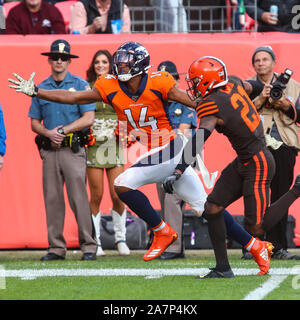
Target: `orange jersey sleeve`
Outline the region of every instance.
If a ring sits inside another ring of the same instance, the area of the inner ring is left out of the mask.
[[[163,100],[168,100],[168,93],[176,84],[176,82],[171,74],[165,71],[160,71],[158,72],[154,72],[149,74],[149,79],[153,82],[153,86],[159,91],[161,92]]]
[[[104,103],[111,104],[108,98],[109,94],[114,91],[114,88],[117,89],[117,77],[113,75],[101,75],[99,79],[95,82],[94,86],[98,91],[99,92]]]

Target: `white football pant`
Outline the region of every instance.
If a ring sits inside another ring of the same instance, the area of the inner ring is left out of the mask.
[[[184,146],[186,143],[186,139],[179,134],[175,139],[168,144],[164,146],[153,149],[147,152],[140,157],[133,166],[130,167],[117,177],[114,182],[115,186],[123,186],[134,190],[144,185],[155,183],[162,182],[173,173],[176,166],[180,160]],[[206,201],[207,195],[200,179],[192,167],[190,165],[180,178],[173,184],[174,192],[179,198],[189,204],[190,208],[194,211],[196,215],[201,216],[204,210],[204,205]]]

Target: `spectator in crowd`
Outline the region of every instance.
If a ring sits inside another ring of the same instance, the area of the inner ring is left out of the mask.
[[[4,122],[3,113],[0,104],[0,170],[2,169],[4,160],[3,158],[6,152],[6,142],[5,144],[6,138],[6,132]]]
[[[188,32],[186,12],[182,0],[152,0],[153,7],[157,8],[159,15],[158,14],[159,20],[159,24],[158,29],[162,32],[175,32],[173,33],[182,32]]]
[[[97,255],[106,255],[102,249],[100,238],[100,227],[101,211],[99,210],[104,190],[104,177],[105,171],[107,176],[112,204],[111,212],[115,234],[115,242],[120,255],[129,255],[130,251],[126,243],[126,210],[125,206],[114,191],[113,183],[116,177],[124,171],[124,157],[122,148],[117,142],[114,132],[117,126],[117,116],[113,107],[99,100],[96,104],[95,120],[92,128],[96,141],[94,145],[90,146],[87,151],[87,174],[91,197],[90,202],[90,206],[92,213],[93,222],[95,227],[97,243],[98,244]],[[95,54],[87,71],[87,80],[92,88],[99,75],[112,74],[112,55],[106,50],[98,50]]]
[[[127,5],[123,4],[123,8],[121,8],[121,0],[80,0],[75,3],[72,11],[70,25],[70,33],[77,32],[81,34],[110,33],[118,33],[114,31],[114,24],[118,22],[122,23],[121,33],[130,33],[130,25],[131,27],[130,14]]]
[[[300,144],[298,134],[300,129],[297,125],[300,121],[300,107],[299,102],[300,88],[300,84],[291,78],[281,98],[277,100],[273,100],[270,96],[270,89],[279,76],[274,71],[276,60],[275,54],[270,46],[264,46],[256,49],[253,54],[252,59],[252,65],[257,74],[248,80],[251,86],[249,94],[262,118],[267,145],[275,160],[276,168],[275,174],[271,183],[271,203],[275,202],[290,189],[294,178],[294,169],[297,155],[300,148]],[[288,210],[286,212],[282,219],[270,230],[266,234],[267,240],[271,242],[274,246],[274,254],[271,258],[278,259],[300,259],[300,256],[291,254],[287,250],[287,232]]]
[[[161,186],[161,182],[157,184],[157,189],[161,205],[162,213],[162,218],[172,226],[178,235],[177,240],[164,251],[160,257],[160,259],[165,260],[180,258],[184,258],[183,225],[183,209],[186,203],[175,194],[169,194],[164,192]],[[173,124],[180,132],[188,137],[192,135],[197,125],[197,116],[195,110],[173,101],[169,103],[168,109],[169,115]],[[158,65],[158,70],[166,71],[170,73],[176,81],[176,85],[179,86],[179,82],[180,80],[176,65],[170,61],[163,61]]]
[[[292,8],[296,5],[300,4],[299,0],[288,0],[284,1],[278,0],[245,0],[245,8],[247,13],[252,19],[256,19],[256,11],[257,9],[258,32],[265,32],[274,31],[289,32],[291,33],[300,31],[294,29],[292,23],[293,17],[297,14],[292,12]],[[278,6],[277,7],[278,14],[270,12],[270,9],[272,5]],[[255,3],[257,4],[255,8]]]
[[[6,34],[24,34],[22,35],[31,34],[66,34],[65,24],[61,13],[54,5],[50,4],[45,1],[41,0],[23,0],[9,11],[6,21]]]
[[[47,255],[42,257],[41,261],[60,260],[65,259],[66,251],[66,244],[63,233],[65,213],[64,184],[66,186],[69,202],[74,213],[78,225],[79,243],[83,253],[82,260],[96,260],[97,245],[94,235],[88,196],[86,188],[86,151],[83,142],[86,137],[85,129],[91,126],[94,120],[95,104],[88,104],[71,106],[50,102],[34,97],[29,112],[33,132],[38,134],[36,140],[43,163],[43,187],[47,221],[49,247]],[[79,57],[70,53],[70,44],[64,40],[56,40],[51,45],[51,50],[42,54],[48,57],[48,62],[51,68],[51,75],[39,85],[39,88],[75,90],[73,91],[90,90],[88,83],[77,76],[71,74],[67,71],[72,59]]]

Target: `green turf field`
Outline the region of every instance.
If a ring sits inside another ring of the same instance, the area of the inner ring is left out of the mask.
[[[214,267],[215,263],[213,252],[209,250],[190,250],[186,252],[186,259],[163,261],[157,259],[146,263],[142,259],[144,251],[133,251],[130,257],[120,257],[116,251],[106,251],[107,255],[103,257],[98,257],[96,261],[80,261],[81,253],[69,250],[65,261],[42,262],[38,261],[45,251],[0,251],[0,300],[159,300],[264,300],[300,300],[300,261],[272,261],[271,269],[269,275],[257,276],[258,269],[254,261],[245,261],[240,259],[241,250],[229,250],[231,266],[235,274],[235,279],[220,279],[196,280],[194,276],[207,272],[209,267]],[[299,249],[290,251],[299,253]]]

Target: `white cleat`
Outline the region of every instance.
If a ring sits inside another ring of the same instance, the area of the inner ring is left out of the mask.
[[[117,247],[118,251],[121,256],[126,256],[130,255],[130,250],[127,245],[126,242],[121,241],[117,243]]]
[[[97,249],[96,255],[99,256],[105,256],[106,254],[103,250],[101,246],[98,246]]]

